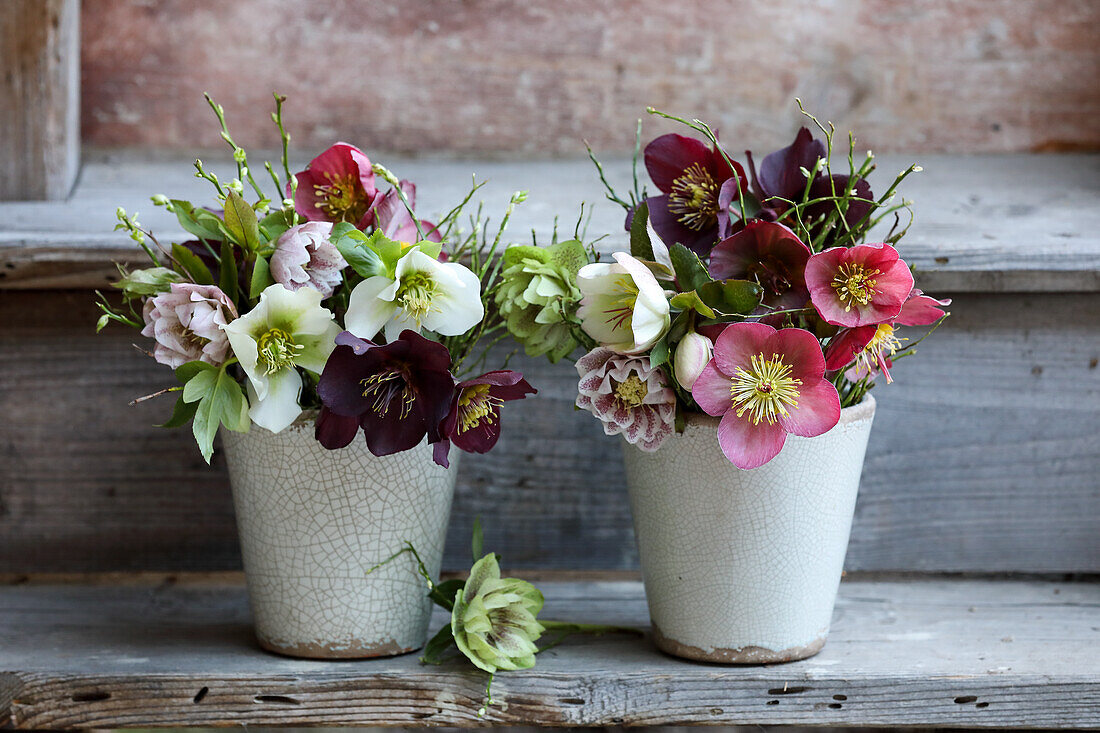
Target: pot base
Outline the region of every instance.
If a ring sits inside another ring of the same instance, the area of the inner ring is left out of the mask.
[[[823,636],[808,644],[777,651],[757,646],[749,646],[735,649],[715,648],[708,651],[701,648],[684,644],[665,636],[656,625],[652,625],[654,641],[658,649],[673,656],[699,661],[729,664],[765,664],[791,662],[811,657],[821,651],[827,638]]]
[[[288,657],[323,660],[344,659],[365,659],[398,656],[420,650],[419,646],[404,648],[392,642],[377,644],[367,644],[354,641],[350,643],[337,645],[320,643],[278,644],[257,636],[258,643],[264,650]]]

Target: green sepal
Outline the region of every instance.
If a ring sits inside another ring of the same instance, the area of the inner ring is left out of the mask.
[[[716,317],[716,313],[703,301],[697,291],[693,290],[692,291],[676,294],[670,300],[670,305],[674,308],[680,309],[685,312],[693,310],[706,318],[712,318]]]
[[[472,560],[475,561],[484,555],[483,546],[484,548],[484,535],[482,526],[479,517],[475,517],[472,529],[471,545],[472,555]]]
[[[630,227],[630,252],[635,258],[645,260],[655,260],[647,225],[649,216],[647,204],[644,200],[637,205]]]
[[[669,343],[666,335],[657,341],[650,350],[650,363],[653,368],[661,366],[668,362],[669,356]]]
[[[97,320],[96,327],[96,332],[98,333],[102,331],[109,323],[111,319],[110,315],[104,314]]]
[[[442,242],[434,242],[425,240],[417,243],[416,246],[423,253],[434,259],[438,259],[442,251]]]
[[[758,284],[744,280],[732,280],[717,281],[704,284],[697,291],[703,302],[718,312],[726,315],[735,314],[745,315],[750,313],[760,305],[763,290]]]
[[[226,197],[225,204],[224,218],[226,230],[235,241],[247,250],[252,251],[258,250],[261,244],[257,218],[254,210],[239,194],[231,190]]]
[[[424,652],[420,659],[421,663],[437,665],[444,661],[444,656],[451,648],[455,647],[455,642],[451,625],[448,623],[443,626],[428,642],[424,648]]]
[[[712,281],[706,267],[695,253],[680,243],[674,243],[670,249],[669,254],[681,291],[697,290],[705,284]]]
[[[182,394],[176,401],[171,417],[164,423],[155,426],[165,428],[177,428],[187,424],[193,419],[199,405],[194,402],[189,403],[184,401]]]
[[[560,242],[549,247],[545,250],[550,264],[557,266],[575,276],[581,268],[589,263],[588,252],[580,240],[573,239]]]
[[[182,228],[189,233],[201,239],[216,241],[221,241],[225,239],[221,220],[213,213],[200,207],[194,207],[189,201],[181,200],[170,200],[171,210],[176,216]]]
[[[531,259],[544,264],[550,262],[550,255],[547,249],[532,245],[513,245],[506,248],[504,254],[504,266],[509,267],[520,263],[526,259]]]
[[[219,280],[219,287],[231,301],[236,301],[239,293],[238,276],[233,244],[227,240],[222,242],[220,255]]]
[[[208,267],[202,262],[200,258],[187,248],[179,244],[172,244],[171,251],[177,266],[183,269],[182,275],[189,278],[195,283],[201,285],[214,285],[214,279]]]
[[[273,277],[271,276],[269,263],[264,257],[257,257],[254,263],[249,288],[249,297],[256,300],[265,289],[274,283]]]

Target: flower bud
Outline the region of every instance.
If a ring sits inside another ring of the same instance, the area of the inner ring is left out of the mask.
[[[695,332],[689,332],[678,344],[674,357],[674,374],[679,384],[686,390],[690,390],[712,357],[713,345],[710,339]]]

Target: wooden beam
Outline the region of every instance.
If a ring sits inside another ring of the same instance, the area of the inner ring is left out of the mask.
[[[69,195],[78,174],[80,150],[79,100],[80,72],[79,34],[80,0],[5,0],[0,9],[0,99],[0,196],[0,200],[64,199]]]

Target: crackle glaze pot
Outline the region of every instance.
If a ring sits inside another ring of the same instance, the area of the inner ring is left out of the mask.
[[[412,542],[434,577],[439,572],[457,469],[457,451],[453,451],[449,470],[435,465],[427,442],[410,451],[383,457],[373,457],[360,437],[343,449],[329,452],[314,439],[314,416],[307,414],[277,435],[253,424],[248,433],[222,432],[232,488],[251,607],[258,641],[266,649],[291,656],[315,658],[361,658],[394,655],[418,650],[426,641],[431,605],[412,556],[407,553],[368,574],[369,569]]]
[[[665,652],[690,659],[729,663],[765,663],[791,661],[815,655],[825,644],[841,576],[865,452],[876,406],[870,395],[860,404],[843,410],[837,427],[816,438],[788,437],[782,450],[771,462],[750,471],[739,470],[725,459],[716,440],[718,418],[691,416],[683,434],[673,436],[652,454],[624,444],[624,456],[635,528],[655,642]]]

